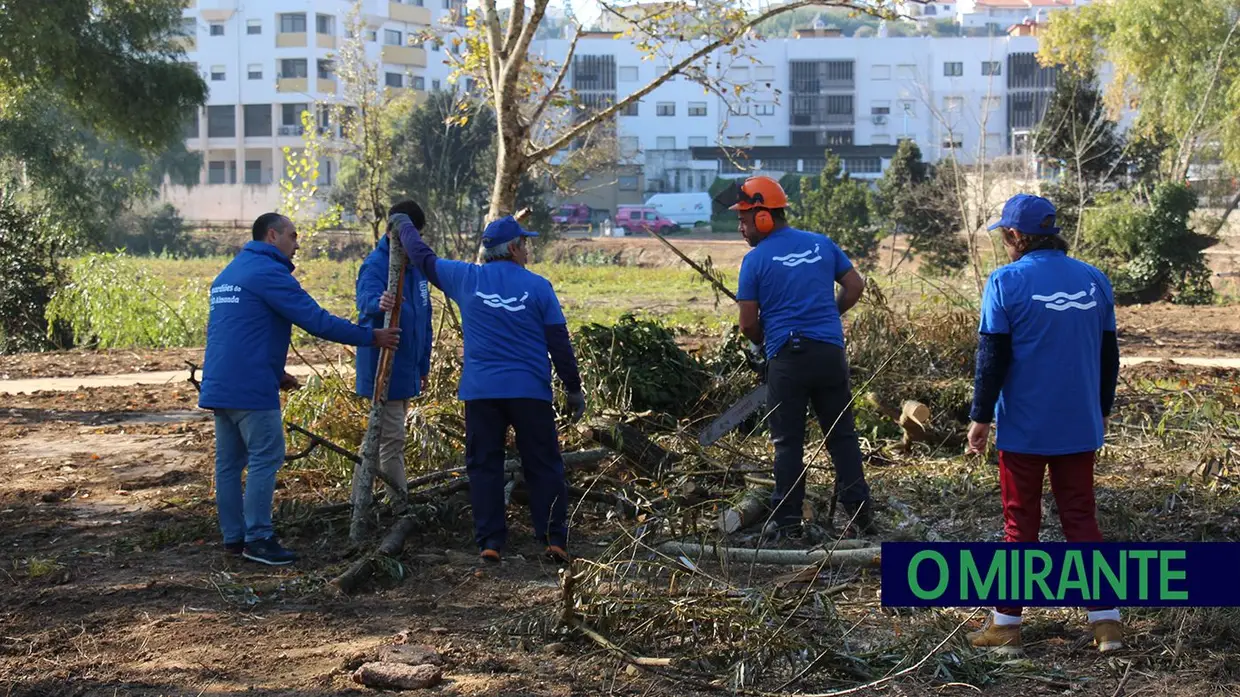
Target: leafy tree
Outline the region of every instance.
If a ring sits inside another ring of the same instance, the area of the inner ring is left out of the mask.
[[[870,192],[864,183],[852,180],[844,171],[840,158],[828,150],[824,168],[816,179],[808,177],[801,178],[800,204],[793,208],[794,216],[791,222],[799,228],[828,235],[861,268],[873,267],[879,239],[870,223]]]
[[[18,204],[12,195],[0,192],[0,353],[41,349],[47,346],[47,321],[44,316],[44,309],[61,278],[58,261],[63,242],[54,226],[42,215]]]
[[[1038,155],[1049,158],[1081,180],[1105,180],[1110,178],[1119,164],[1124,147],[1123,139],[1117,134],[1115,122],[1108,117],[1102,95],[1096,86],[1096,78],[1091,67],[1083,66],[1076,70],[1062,71],[1058,78],[1044,118],[1034,135],[1033,148]]]
[[[955,190],[961,178],[954,160],[944,160],[937,168],[923,162],[921,150],[912,139],[904,139],[900,143],[890,165],[878,182],[873,208],[875,217],[882,230],[893,237],[891,270],[896,268],[915,253],[922,256],[925,265],[938,272],[963,268],[968,260],[968,244],[960,235],[964,223],[956,204],[959,192]],[[894,260],[895,242],[900,236],[908,239],[909,249],[898,261]]]

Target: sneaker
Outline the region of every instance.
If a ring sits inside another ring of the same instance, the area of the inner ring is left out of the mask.
[[[480,554],[480,559],[484,562],[492,564],[501,563],[501,556],[499,551],[494,549],[483,549]]]
[[[226,553],[233,556],[241,556],[245,548],[245,544],[242,540],[238,542],[227,542],[223,544],[223,548]]]
[[[1123,649],[1123,628],[1121,623],[1115,620],[1101,620],[1091,624],[1094,634],[1095,644],[1100,652],[1106,652]]]
[[[1018,656],[1023,654],[1023,647],[1020,631],[1020,625],[995,625],[992,618],[981,630],[968,633],[967,637],[971,645],[976,648],[986,649],[1002,655],[1011,656]]]
[[[281,566],[294,563],[298,558],[296,554],[290,550],[284,548],[273,536],[272,538],[246,543],[242,555],[246,559],[273,566]]]
[[[551,561],[568,564],[572,562],[572,558],[567,551],[563,547],[556,545],[547,545],[544,550],[544,556]]]

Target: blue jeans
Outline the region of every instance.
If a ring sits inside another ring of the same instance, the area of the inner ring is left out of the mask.
[[[285,450],[284,429],[280,410],[248,410],[216,409],[215,414],[216,450],[216,501],[220,527],[225,543],[251,542],[273,537],[272,510],[276,473],[284,462]],[[241,477],[248,465],[246,485],[243,493]]]

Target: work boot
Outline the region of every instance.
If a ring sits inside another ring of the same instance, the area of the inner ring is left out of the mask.
[[[550,561],[565,564],[571,564],[572,558],[563,546],[556,545],[547,545],[544,550],[544,556]]]
[[[1011,656],[1020,656],[1023,652],[1023,646],[1020,633],[1020,625],[998,625],[994,623],[992,617],[981,630],[968,633],[967,638],[973,647],[989,650],[1002,655]]]
[[[849,520],[849,524],[846,532],[855,537],[878,537],[879,530],[873,516],[873,507],[869,499],[861,502],[840,502]]]
[[[488,548],[481,551],[479,556],[482,561],[488,563],[493,564],[501,562],[501,553],[497,550]]]
[[[760,537],[765,542],[775,542],[781,540],[785,540],[793,542],[802,542],[805,538],[805,531],[802,522],[798,520],[786,521],[771,520],[763,526]]]
[[[1100,652],[1108,652],[1123,648],[1123,628],[1121,623],[1115,620],[1101,620],[1091,624],[1094,634],[1094,642]]]

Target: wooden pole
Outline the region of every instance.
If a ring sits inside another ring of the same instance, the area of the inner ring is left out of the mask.
[[[350,539],[359,543],[368,533],[368,514],[373,502],[373,483],[378,470],[379,448],[382,426],[382,415],[389,389],[394,349],[381,349],[377,368],[367,429],[361,445],[360,461],[355,465],[352,481]],[[403,283],[407,257],[397,236],[389,236],[390,251],[388,285],[388,291],[394,295],[395,304],[392,310],[385,313],[384,328],[399,326],[400,313],[403,300]],[[404,501],[393,501],[398,505]]]

